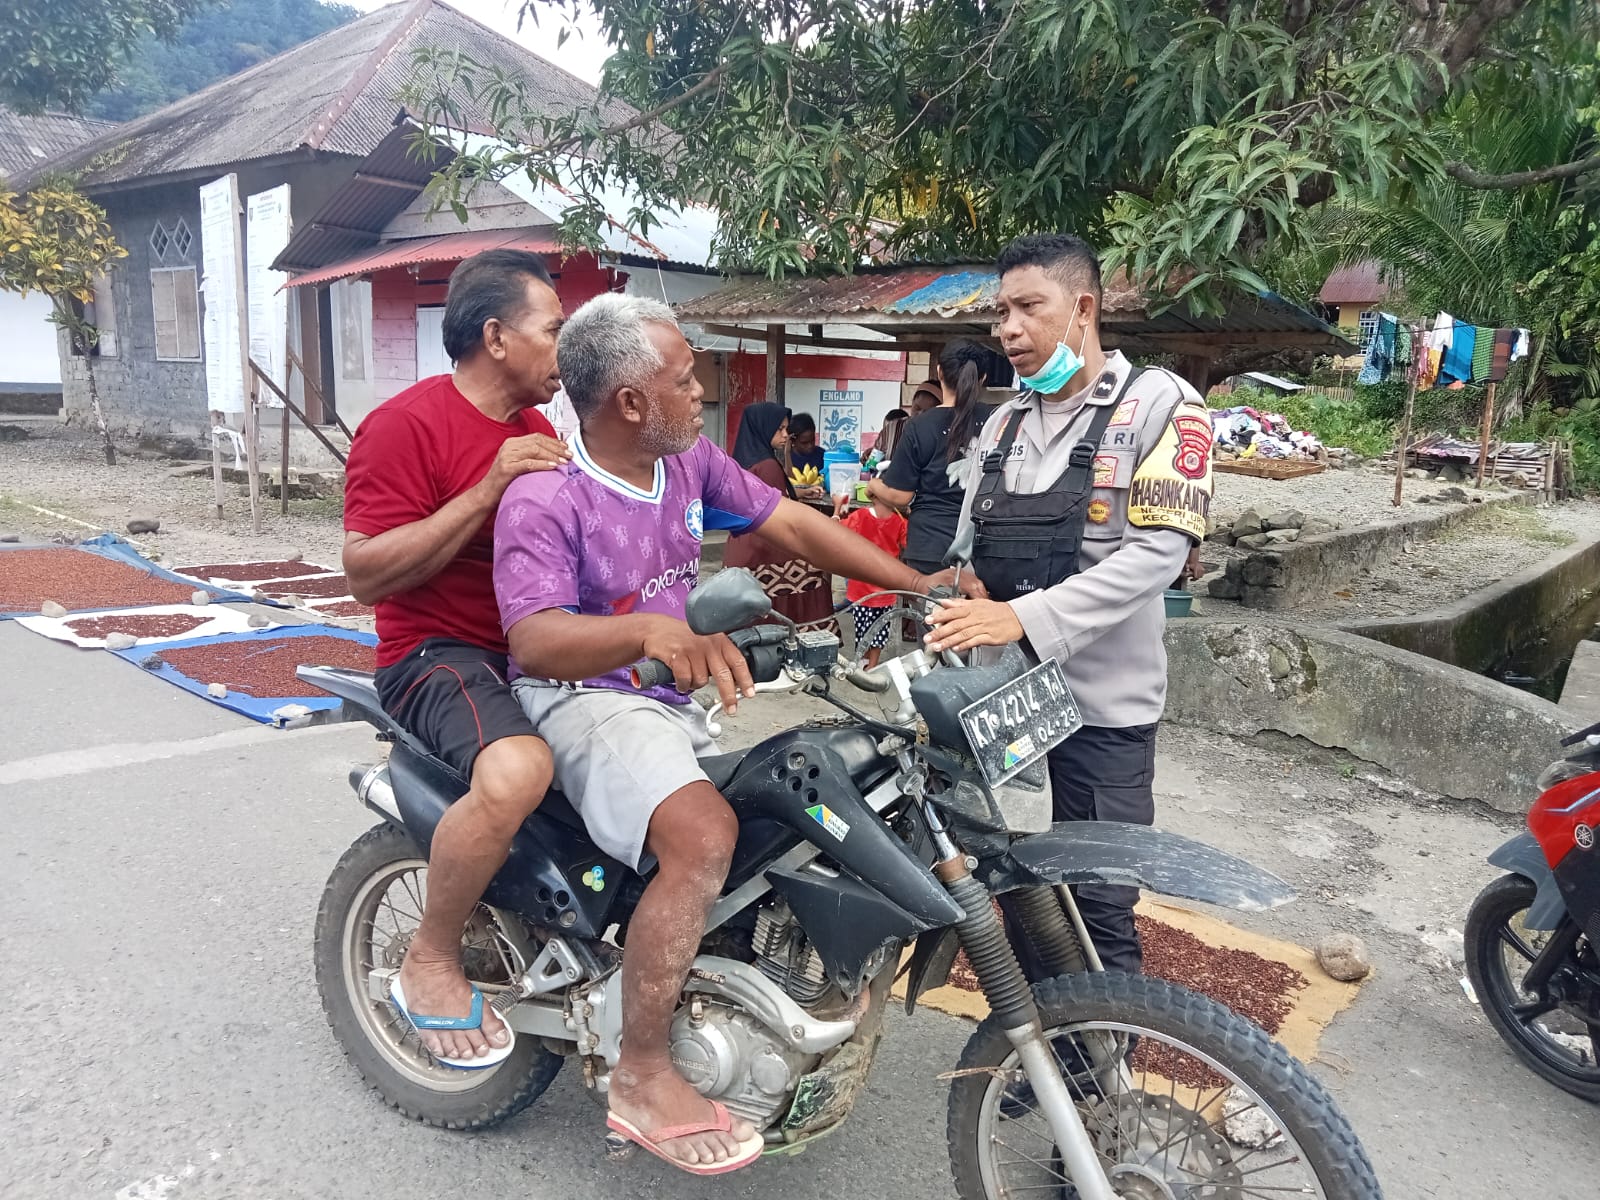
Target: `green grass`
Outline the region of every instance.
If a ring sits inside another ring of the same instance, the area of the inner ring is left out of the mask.
[[[1483,510],[1470,521],[1456,526],[1445,532],[1441,540],[1453,541],[1477,538],[1487,534],[1498,534],[1533,544],[1542,544],[1554,547],[1564,547],[1577,541],[1575,536],[1567,531],[1550,528],[1543,513],[1534,508],[1513,504],[1499,503],[1483,505]]]

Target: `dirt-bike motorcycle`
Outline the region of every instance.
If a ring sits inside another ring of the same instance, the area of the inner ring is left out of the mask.
[[[1563,740],[1570,753],[1547,768],[1538,781],[1540,794],[1527,815],[1528,828],[1495,851],[1487,861],[1509,872],[1485,888],[1472,905],[1464,932],[1467,972],[1481,1007],[1499,1034],[1526,1065],[1557,1086],[1590,1101],[1600,1101],[1600,845],[1600,725],[1596,724]]]
[[[908,653],[869,675],[842,664],[838,637],[761,623],[771,605],[748,572],[726,569],[693,592],[686,615],[697,633],[729,633],[762,690],[810,693],[841,710],[701,764],[739,817],[740,835],[725,889],[713,910],[671,1029],[671,1056],[687,1080],[763,1132],[771,1154],[793,1153],[841,1126],[867,1082],[896,975],[903,975],[906,1011],[949,977],[958,949],[964,950],[990,1007],[951,1076],[947,1142],[962,1200],[1033,1196],[1063,1200],[1229,1200],[1278,1195],[1375,1200],[1382,1194],[1366,1155],[1336,1104],[1305,1069],[1255,1025],[1204,997],[1153,979],[1100,971],[1069,886],[1110,881],[1238,909],[1277,906],[1292,895],[1279,879],[1208,846],[1150,828],[1102,823],[1051,826],[1041,757],[1081,723],[1057,662],[1034,665],[1014,646],[991,666]],[[368,677],[334,668],[301,668],[303,678],[338,695],[393,745],[386,764],[354,768],[351,785],[383,822],[356,841],[331,874],[317,918],[314,958],[324,1007],[338,1041],[369,1084],[404,1114],[438,1126],[481,1130],[536,1101],[569,1057],[602,1104],[623,1034],[619,950],[645,881],[596,849],[566,799],[553,791],[524,826],[464,935],[465,970],[519,1035],[511,1058],[489,1070],[466,1072],[437,1065],[386,998],[422,909],[431,832],[467,783],[419,747],[382,712]],[[1046,976],[1029,985],[993,901],[1003,893]],[[893,712],[865,713],[832,685],[843,678],[876,693]],[[929,598],[908,594],[880,619],[923,618]],[[1229,1140],[1230,1120],[1257,1119],[1253,1148]],[[663,664],[644,662],[634,672],[640,686],[671,680]]]

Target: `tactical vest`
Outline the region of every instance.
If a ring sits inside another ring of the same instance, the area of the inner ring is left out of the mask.
[[[1059,583],[1080,571],[1081,549],[1093,486],[1094,460],[1112,416],[1141,370],[1132,370],[1115,396],[1096,410],[1087,430],[1071,451],[1068,466],[1047,489],[1031,494],[1012,493],[1005,486],[1005,465],[1028,409],[1015,408],[1006,422],[998,445],[983,456],[982,474],[971,511],[974,533],[972,567],[992,598],[1003,602]]]

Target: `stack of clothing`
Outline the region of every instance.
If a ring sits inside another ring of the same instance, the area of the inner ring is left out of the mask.
[[[1323,444],[1313,433],[1293,430],[1283,415],[1260,412],[1246,405],[1212,412],[1214,440],[1216,446],[1241,458],[1255,457],[1316,460]]]

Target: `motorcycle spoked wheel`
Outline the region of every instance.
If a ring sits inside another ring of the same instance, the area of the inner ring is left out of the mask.
[[[1506,875],[1487,886],[1473,902],[1464,931],[1467,973],[1483,1010],[1498,1033],[1523,1063],[1542,1077],[1571,1094],[1600,1103],[1600,1033],[1546,1001],[1521,990],[1522,979],[1551,934],[1526,929],[1522,922],[1536,895],[1536,884],[1520,875]],[[1541,1023],[1549,1019],[1563,1027],[1554,1030]]]
[[[323,1008],[336,1040],[369,1086],[402,1114],[435,1127],[475,1131],[499,1124],[534,1102],[550,1085],[564,1062],[534,1038],[520,1034],[511,1056],[493,1068],[471,1071],[442,1066],[429,1055],[409,1023],[387,1002],[370,998],[367,979],[373,968],[398,968],[418,922],[426,895],[427,864],[407,834],[384,823],[368,831],[348,849],[330,875],[318,911],[314,939],[316,975]],[[494,911],[480,904],[463,935],[463,961],[469,979],[480,987],[487,1001],[511,981],[518,957],[515,939],[507,934]]]
[[[1123,1071],[1064,1074],[1115,1195],[1126,1200],[1241,1200],[1270,1195],[1299,1195],[1327,1200],[1381,1200],[1382,1193],[1371,1164],[1347,1120],[1321,1085],[1259,1027],[1206,997],[1149,977],[1109,972],[1063,976],[1034,985],[1044,1029],[1061,1058],[1063,1046],[1083,1046],[1074,1036],[1098,1036],[1104,1044],[1126,1045],[1135,1036],[1137,1048]],[[1078,1200],[1042,1113],[1025,1090],[1018,1055],[992,1014],[967,1043],[951,1093],[947,1132],[957,1192],[963,1200],[1026,1196],[1046,1200]],[[1265,1146],[1250,1149],[1228,1139],[1223,1102],[1231,1093],[1249,1102],[1234,1117],[1256,1116]]]

